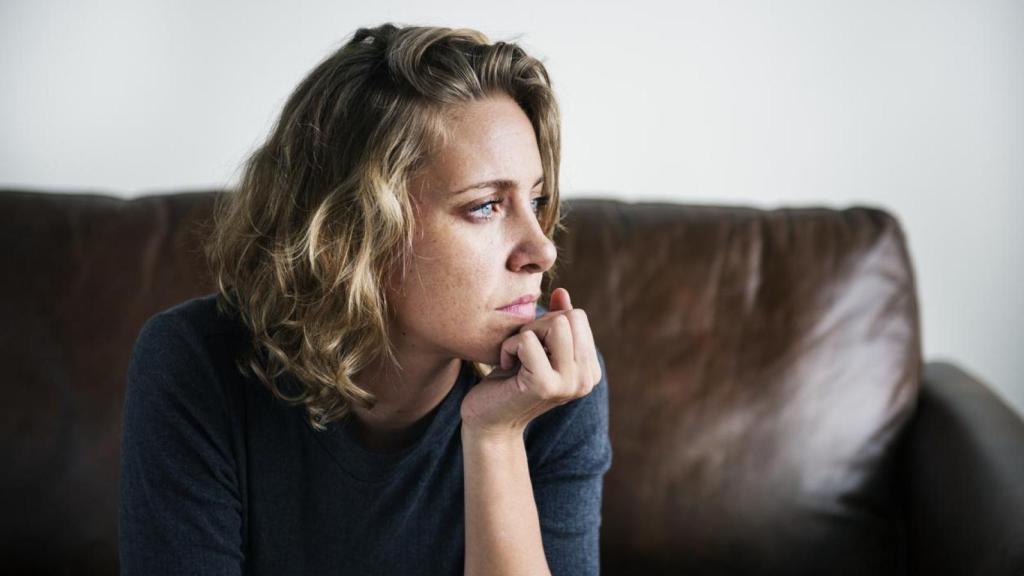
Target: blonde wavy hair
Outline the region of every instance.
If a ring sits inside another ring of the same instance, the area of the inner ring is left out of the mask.
[[[412,203],[407,185],[410,174],[429,160],[431,150],[451,135],[445,132],[444,111],[452,106],[502,93],[514,98],[530,119],[538,144],[549,202],[540,213],[541,226],[550,239],[561,227],[559,210],[560,114],[545,66],[514,43],[494,42],[475,30],[432,27],[399,27],[389,24],[359,29],[349,41],[315,67],[290,96],[268,138],[245,162],[238,189],[218,197],[205,252],[217,285],[219,310],[237,317],[251,332],[251,344],[235,362],[244,374],[256,377],[281,400],[304,407],[315,430],[346,416],[355,402],[371,408],[376,399],[351,378],[380,358],[397,364],[388,333],[388,304],[384,287],[391,274],[404,268],[414,234]],[[476,365],[478,373],[489,368]]]

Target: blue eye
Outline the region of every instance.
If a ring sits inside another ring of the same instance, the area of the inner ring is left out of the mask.
[[[532,202],[533,209],[535,214],[539,214],[541,208],[549,204],[549,196],[540,196],[540,197],[533,199]]]
[[[493,218],[495,206],[502,204],[502,200],[492,200],[480,204],[469,209],[470,214],[475,218],[482,220],[489,220]],[[549,196],[541,196],[531,200],[531,208],[535,215],[539,215],[542,207],[546,206],[549,202]]]
[[[470,213],[471,213],[482,219],[490,219],[493,215],[493,206],[502,202],[499,200],[492,201],[489,201],[474,207],[470,209]]]

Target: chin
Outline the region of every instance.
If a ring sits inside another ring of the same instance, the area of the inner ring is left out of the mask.
[[[454,349],[456,356],[464,360],[492,365],[500,365],[501,347],[504,341],[518,333],[523,323],[511,326],[507,325],[499,327],[490,326],[478,332],[476,336],[471,339],[470,343],[464,341],[460,343],[466,345]]]
[[[467,361],[492,365],[496,365],[500,364],[500,359],[501,345],[505,338],[504,337],[481,337],[478,342],[484,341],[480,344],[465,348],[459,351],[458,357]]]

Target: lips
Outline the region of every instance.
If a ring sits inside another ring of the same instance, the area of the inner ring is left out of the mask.
[[[526,294],[513,301],[508,303],[500,308],[503,309],[513,306],[532,303],[537,301],[540,295],[532,294]]]
[[[522,296],[498,309],[500,311],[518,317],[528,319],[534,319],[536,308],[536,302],[540,295],[528,294]]]

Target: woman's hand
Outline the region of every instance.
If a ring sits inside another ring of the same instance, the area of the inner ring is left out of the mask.
[[[462,425],[480,435],[510,436],[521,435],[530,421],[552,408],[587,395],[600,380],[602,375],[589,322],[583,309],[573,309],[567,290],[558,287],[551,295],[548,312],[543,316],[523,326],[517,334],[505,340],[501,347],[500,366],[470,390],[461,404]]]

